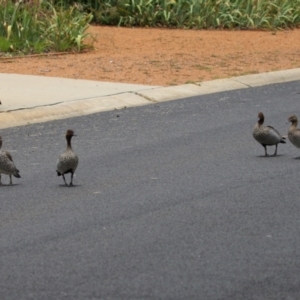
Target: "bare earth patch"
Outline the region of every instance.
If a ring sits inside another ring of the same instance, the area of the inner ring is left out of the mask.
[[[214,31],[143,28],[123,28],[90,26],[90,32],[97,38],[94,43],[95,49],[87,53],[7,59],[0,59],[0,72],[50,76],[113,82],[134,83],[165,86],[196,82],[214,79],[300,67],[300,29],[274,32],[266,31]]]

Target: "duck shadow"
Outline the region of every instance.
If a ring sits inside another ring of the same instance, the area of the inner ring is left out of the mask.
[[[19,183],[13,183],[12,185],[8,184],[4,184],[0,185],[0,188],[5,187],[22,186],[21,185],[23,184]]]
[[[71,185],[60,184],[59,187],[66,188],[74,188],[82,186],[80,185],[74,185],[74,184],[70,186]]]
[[[284,154],[277,154],[276,156],[272,155],[267,155],[269,156],[261,155],[255,157],[263,158],[267,158],[265,159],[269,158],[273,158],[285,156]]]

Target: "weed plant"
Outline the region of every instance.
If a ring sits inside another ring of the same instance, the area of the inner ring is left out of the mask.
[[[299,26],[300,22],[300,0],[199,0],[78,0],[87,10],[93,12],[95,22],[100,24],[130,26],[148,26],[169,27],[206,29],[211,28],[228,28],[259,29],[290,28]],[[73,0],[65,0],[69,5]]]
[[[54,6],[51,2],[40,0],[28,0],[24,1],[0,0],[0,55],[4,53],[22,54],[41,53],[57,51],[80,51],[92,45],[84,44],[84,39],[88,36],[87,29],[92,19],[92,15],[82,11],[81,5],[72,5],[67,8],[58,5]]]

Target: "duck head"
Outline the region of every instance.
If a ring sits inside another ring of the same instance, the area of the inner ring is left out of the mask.
[[[258,115],[258,124],[261,125],[264,123],[264,114],[261,112],[259,112]]]
[[[66,133],[66,138],[71,138],[72,136],[76,136],[74,133],[74,131],[70,129],[68,129]]]
[[[288,118],[288,122],[291,122],[292,124],[297,126],[298,120],[296,116],[297,115],[292,115]]]

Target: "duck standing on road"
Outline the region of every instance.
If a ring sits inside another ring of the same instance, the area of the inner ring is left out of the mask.
[[[62,176],[66,186],[67,185],[68,185],[66,182],[64,174],[71,173],[71,180],[69,185],[71,186],[73,185],[73,176],[78,165],[79,160],[77,155],[73,152],[71,144],[71,140],[74,135],[75,137],[74,131],[70,129],[66,132],[67,147],[64,153],[62,153],[59,157],[57,161],[56,171],[58,176]]]
[[[265,156],[269,156],[267,152],[267,146],[271,146],[275,145],[276,148],[274,153],[273,156],[277,156],[277,149],[278,143],[286,143],[285,138],[286,137],[281,136],[277,130],[270,126],[263,126],[264,120],[264,115],[261,111],[258,115],[258,120],[253,130],[253,136],[257,142],[258,142],[264,147],[265,151]]]
[[[8,151],[2,150],[2,138],[0,135],[0,185],[2,185],[1,178],[1,174],[4,174],[9,175],[10,179],[10,185],[12,185],[12,175],[16,177],[17,178],[21,178],[20,173],[19,175],[19,170],[16,168],[12,158],[12,156]]]
[[[300,148],[300,130],[298,127],[297,129],[298,121],[298,117],[297,119],[296,115],[291,115],[288,119],[288,121],[292,123],[288,131],[288,137],[290,141],[295,147]],[[298,158],[300,158],[299,156]]]

